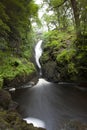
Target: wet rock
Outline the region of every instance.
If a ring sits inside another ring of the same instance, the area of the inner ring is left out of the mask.
[[[12,111],[16,110],[19,105],[17,102],[11,101],[9,104],[8,109]]]
[[[11,96],[8,92],[4,90],[0,90],[0,106],[4,108],[4,109],[8,109],[8,107],[11,101]]]
[[[16,110],[17,106],[18,108],[18,103],[17,103],[13,101],[12,102],[11,96],[9,92],[5,90],[0,90],[0,107],[6,110]]]
[[[33,124],[27,124],[26,121],[23,120],[20,115],[16,112],[3,110],[0,110],[0,130],[44,130],[46,129],[34,127]]]
[[[85,124],[79,121],[68,121],[70,122],[65,123],[64,128],[60,129],[63,130],[87,130],[87,124]]]
[[[17,103],[13,101],[12,100],[11,95],[5,90],[0,90],[0,130],[44,130],[46,129],[34,127],[33,124],[27,124],[27,122],[23,120],[21,116],[17,111],[18,103]]]
[[[34,73],[33,73],[30,75],[20,75],[22,76],[19,75],[17,76],[13,79],[12,80],[8,79],[4,79],[4,84],[3,85],[5,89],[9,89],[10,90],[18,88],[21,88],[19,87],[27,84],[27,83],[32,82],[34,83],[32,84],[36,84],[38,80],[38,77],[35,71]]]
[[[42,67],[42,69],[43,77],[44,77],[49,81],[54,81],[54,82],[58,81],[58,73],[56,73],[56,64],[57,66],[56,62],[52,61],[48,61],[50,62],[46,62]]]

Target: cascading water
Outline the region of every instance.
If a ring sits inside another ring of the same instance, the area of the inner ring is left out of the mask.
[[[40,62],[39,61],[43,51],[42,50],[41,46],[42,44],[42,40],[41,40],[36,44],[35,49],[35,57],[36,63],[38,67],[40,70],[40,75],[42,75]]]
[[[20,112],[25,121],[30,124],[32,122],[35,127],[39,127],[46,128],[46,130],[63,130],[68,128],[68,130],[70,130],[74,128],[78,128],[76,124],[81,124],[81,123],[77,121],[85,122],[87,125],[87,96],[86,92],[82,91],[78,91],[77,89],[73,88],[72,84],[65,84],[65,87],[64,84],[55,84],[47,81],[41,78],[40,78],[38,83],[35,86],[27,88],[26,87],[23,89],[17,89],[15,92],[15,100],[21,107]],[[36,44],[35,49],[35,57],[36,63],[38,67],[40,70],[41,72],[41,66],[39,62],[39,60],[42,54],[42,50],[41,46],[42,44],[42,40],[41,40]],[[81,125],[81,127],[84,127],[84,125]],[[70,127],[73,125],[73,128]],[[65,125],[63,124],[65,121]],[[72,122],[73,121],[75,122]]]

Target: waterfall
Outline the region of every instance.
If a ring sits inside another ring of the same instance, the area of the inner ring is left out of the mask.
[[[40,75],[42,75],[41,68],[41,66],[39,60],[41,56],[43,51],[42,50],[41,46],[42,44],[42,40],[41,40],[36,44],[35,49],[35,57],[36,63],[38,67],[40,70]]]

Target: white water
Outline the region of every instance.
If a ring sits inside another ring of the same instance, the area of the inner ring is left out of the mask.
[[[41,66],[39,60],[41,56],[43,51],[42,50],[41,46],[42,44],[42,40],[41,40],[36,44],[35,49],[35,59],[38,67],[41,69]]]
[[[40,127],[45,128],[45,123],[41,120],[36,118],[28,117],[29,118],[24,118],[24,119],[28,124],[33,123],[34,126],[36,127]]]

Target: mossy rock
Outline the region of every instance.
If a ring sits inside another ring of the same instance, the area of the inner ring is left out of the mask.
[[[15,110],[13,109],[9,109],[10,104],[13,102],[11,98],[11,94],[10,96],[9,92],[6,91],[1,89],[0,92],[0,130],[44,130],[46,129],[34,127],[33,124],[27,124],[27,122],[23,120],[21,116],[17,111],[15,108]]]
[[[0,110],[0,130],[46,130],[43,128],[38,128],[33,126],[33,124],[27,124],[26,121],[24,121],[21,117],[16,111],[12,111]]]
[[[16,77],[18,76],[22,76],[33,75],[31,74],[36,73],[36,70],[34,64],[25,58],[16,56],[11,54],[10,52],[4,52],[0,51],[0,62],[1,60],[0,65],[0,87],[3,87],[4,79],[11,80],[12,80]]]
[[[4,108],[4,109],[8,109],[8,107],[11,101],[11,95],[6,91],[1,89],[0,92],[0,106]]]
[[[3,79],[1,75],[0,76],[0,88],[2,88],[3,84]]]
[[[79,121],[70,121],[66,122],[63,129],[61,130],[87,130],[87,124],[83,123]]]
[[[8,127],[10,127],[9,123],[4,120],[0,118],[0,130],[13,130]]]

